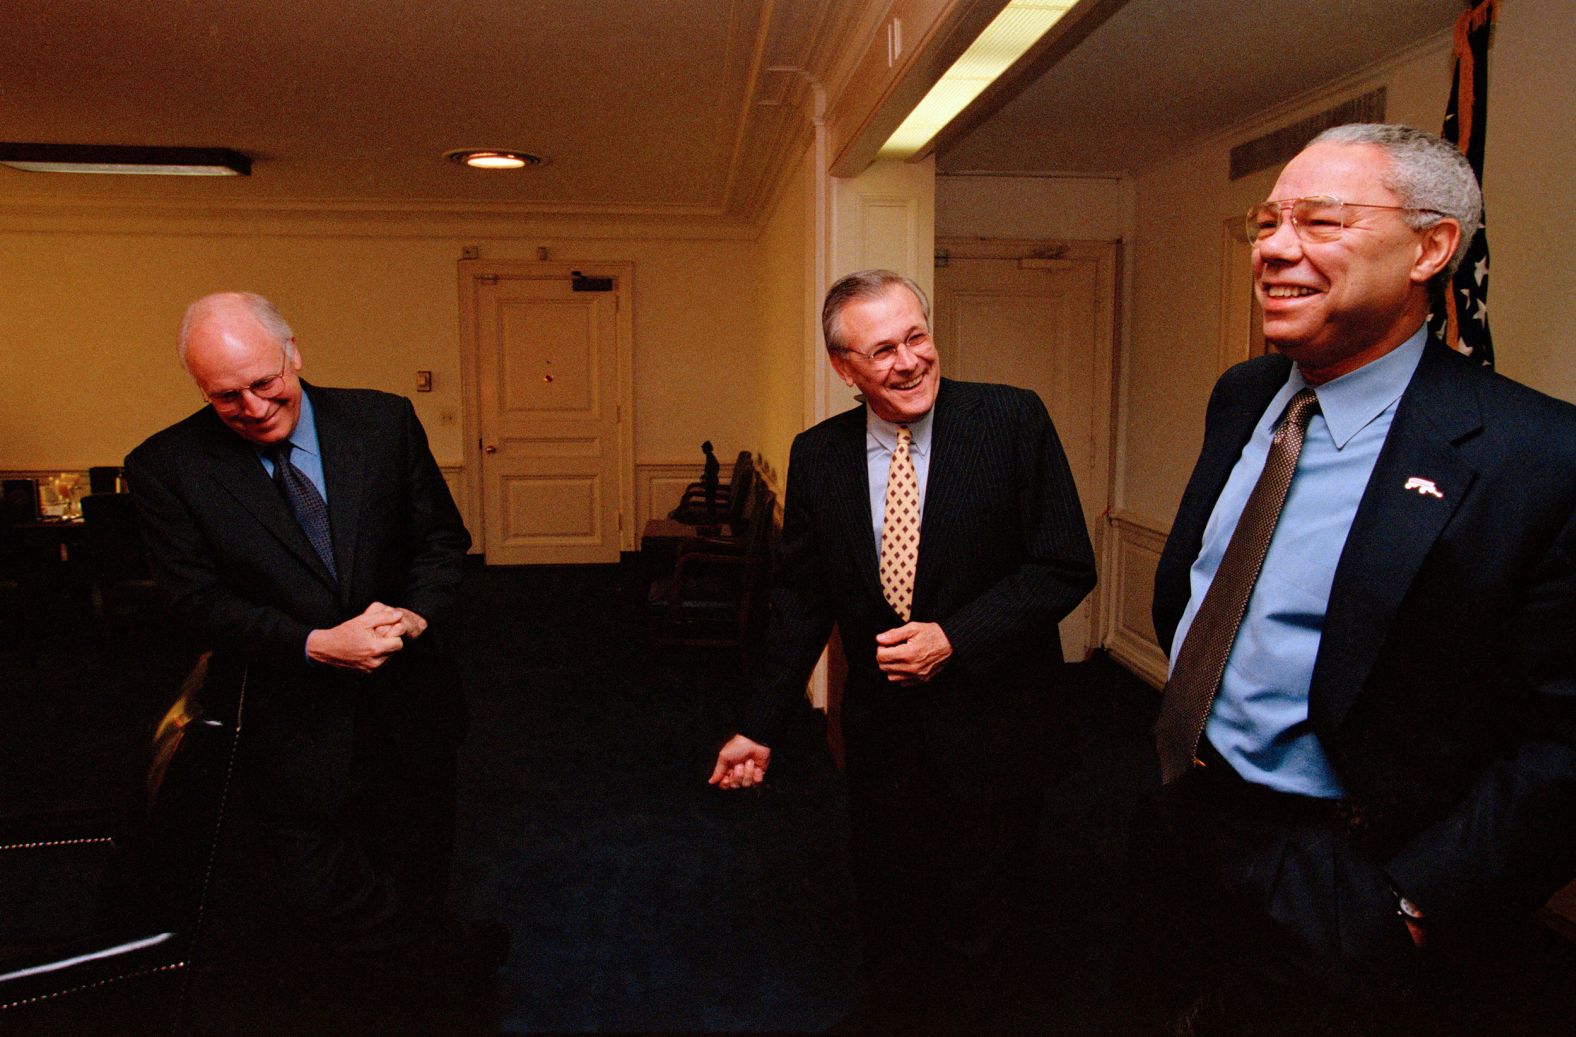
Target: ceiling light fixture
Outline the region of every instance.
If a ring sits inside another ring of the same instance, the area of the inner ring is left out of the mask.
[[[250,176],[251,158],[230,149],[101,145],[74,145],[8,142],[0,144],[0,163],[25,171],[108,174],[207,176]]]
[[[507,149],[497,149],[465,148],[448,151],[444,154],[450,161],[473,168],[491,170],[508,170],[539,166],[545,164],[546,160],[541,156],[522,151]]]
[[[1075,4],[1074,0],[1012,0],[985,28],[977,39],[964,51],[890,137],[877,155],[881,159],[906,159],[920,152],[941,130],[1048,32]]]

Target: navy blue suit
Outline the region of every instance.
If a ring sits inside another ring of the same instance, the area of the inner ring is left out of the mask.
[[[1268,909],[1276,925],[1309,933],[1308,946],[1355,959],[1396,956],[1405,932],[1394,915],[1392,885],[1423,908],[1441,945],[1467,942],[1477,925],[1527,913],[1576,873],[1576,407],[1534,392],[1436,344],[1429,344],[1404,395],[1358,508],[1336,570],[1309,695],[1311,723],[1349,795],[1349,814],[1363,821],[1351,837],[1352,856],[1325,885],[1277,891],[1282,900]],[[1239,453],[1290,368],[1283,356],[1266,356],[1234,367],[1220,379],[1208,407],[1204,447],[1187,487],[1157,571],[1153,613],[1158,642],[1168,650],[1189,595],[1189,568],[1199,553],[1204,527]]]

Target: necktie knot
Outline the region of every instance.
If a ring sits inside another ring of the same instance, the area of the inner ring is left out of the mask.
[[[1288,405],[1282,428],[1294,426],[1305,430],[1315,412],[1319,410],[1319,401],[1313,388],[1303,388],[1294,395]]]

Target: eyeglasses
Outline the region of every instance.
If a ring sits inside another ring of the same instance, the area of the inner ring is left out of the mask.
[[[1346,227],[1348,209],[1379,209],[1396,211],[1429,213],[1438,216],[1447,215],[1436,210],[1412,207],[1346,202],[1338,198],[1326,196],[1312,196],[1286,200],[1267,201],[1249,208],[1245,222],[1247,241],[1255,246],[1274,235],[1280,227],[1284,213],[1289,212],[1294,232],[1304,243],[1325,243],[1337,239]]]
[[[927,330],[915,330],[900,343],[882,343],[868,353],[844,347],[840,353],[856,356],[878,369],[887,368],[893,365],[898,358],[900,346],[905,347],[912,353],[918,353],[928,347],[932,342],[930,334]]]
[[[281,369],[277,374],[255,381],[243,388],[226,390],[204,394],[205,398],[217,409],[232,409],[241,405],[244,393],[259,398],[269,398],[278,393],[283,386],[285,374],[290,358],[289,352],[285,351]]]

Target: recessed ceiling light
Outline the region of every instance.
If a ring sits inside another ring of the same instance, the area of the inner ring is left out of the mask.
[[[0,144],[0,163],[31,172],[208,176],[250,176],[251,161],[247,156],[229,149],[100,145],[73,145],[9,142]]]
[[[444,154],[450,161],[477,169],[498,170],[508,170],[539,166],[545,164],[546,160],[541,156],[521,151],[509,149],[479,148],[454,149]]]

